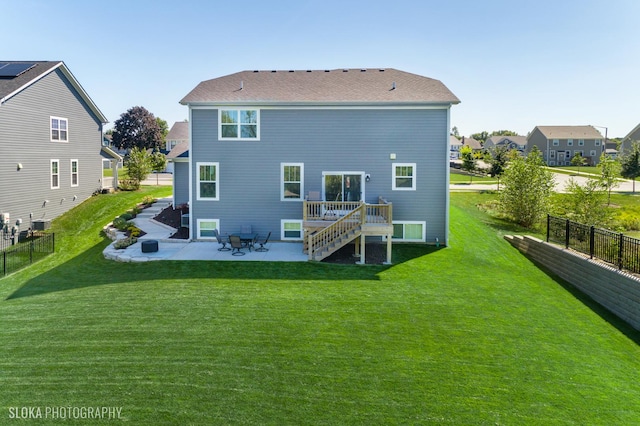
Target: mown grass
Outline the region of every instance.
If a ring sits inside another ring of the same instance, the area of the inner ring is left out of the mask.
[[[97,197],[53,225],[60,236],[57,253],[28,269],[0,280],[0,419],[7,419],[9,406],[119,406],[126,421],[135,424],[563,424],[635,424],[640,416],[640,355],[638,333],[583,298],[560,281],[544,273],[505,242],[501,235],[518,231],[513,225],[488,216],[474,207],[494,194],[451,193],[451,247],[438,249],[419,245],[394,245],[394,266],[354,266],[308,263],[204,262],[174,261],[122,265],[104,260],[100,253],[107,243],[99,234],[101,226],[148,194],[158,196],[162,190],[149,187],[140,192]]]

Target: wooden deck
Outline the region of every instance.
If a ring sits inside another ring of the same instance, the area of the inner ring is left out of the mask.
[[[305,201],[303,207],[304,252],[309,254],[309,260],[321,260],[356,239],[356,254],[359,254],[361,259],[360,263],[365,263],[365,242],[366,236],[382,236],[387,237],[387,263],[391,263],[391,250],[393,230],[392,219],[392,204],[380,198],[378,204],[367,204],[361,201],[357,202],[339,202]]]

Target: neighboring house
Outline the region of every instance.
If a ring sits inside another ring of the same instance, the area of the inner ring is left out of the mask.
[[[625,152],[625,150],[629,150],[633,141],[640,141],[640,123],[635,128],[630,131],[621,141],[619,152],[622,156]]]
[[[587,160],[587,165],[597,165],[600,157],[605,148],[603,141],[604,139],[599,131],[589,124],[584,126],[538,126],[533,129],[527,137],[527,147],[526,152],[530,153],[534,145],[542,152],[543,158],[547,165],[552,166],[563,166],[570,165],[572,158],[578,153]]]
[[[8,229],[18,227],[18,231],[26,230],[32,226],[36,228],[46,227],[49,221],[77,205],[97,191],[103,189],[102,158],[102,129],[107,120],[63,62],[57,61],[0,62],[0,212]]]
[[[169,173],[174,173],[174,163],[170,159],[176,157],[175,152],[171,158],[169,155],[176,146],[181,145],[188,146],[189,136],[189,124],[186,120],[181,122],[175,122],[166,137],[166,143],[165,147],[167,154],[167,166],[165,171]],[[177,150],[181,153],[185,150]]]
[[[463,145],[467,145],[471,147],[474,152],[478,152],[482,150],[482,146],[479,141],[478,141],[473,138],[467,138],[463,136],[459,139],[451,134],[450,137],[450,159],[455,160],[460,159],[460,150]]]
[[[251,224],[253,231],[264,235],[271,231],[274,240],[304,240],[307,245],[338,219],[344,225],[344,217],[356,211],[363,220],[391,213],[392,202],[392,226],[381,226],[379,235],[387,235],[398,241],[415,241],[446,244],[448,240],[449,171],[447,159],[449,152],[450,107],[460,101],[441,81],[393,69],[336,69],[306,71],[245,71],[202,82],[180,101],[188,107],[191,139],[189,150],[189,193],[191,238],[201,240],[214,238],[212,230],[218,228],[223,235],[238,232],[243,224]],[[376,213],[365,212],[356,207],[361,202],[383,207]],[[373,231],[367,222],[355,230],[356,238]],[[312,246],[310,258],[323,258]],[[178,186],[180,178],[176,175],[173,182]]]
[[[168,165],[167,168],[171,168],[173,175],[173,205],[176,206],[189,203],[189,150],[188,141],[186,141],[174,146],[166,156]]]
[[[515,150],[522,154],[525,152],[527,144],[527,138],[524,136],[491,136],[486,140],[484,145],[484,149],[490,150],[496,147],[505,147],[508,151]]]

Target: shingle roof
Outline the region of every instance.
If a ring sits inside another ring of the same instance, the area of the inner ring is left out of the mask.
[[[582,126],[536,126],[547,139],[603,139],[603,137],[599,131],[590,125],[586,125]]]
[[[456,104],[461,101],[442,83],[438,80],[389,68],[384,69],[344,69],[322,70],[272,71],[244,71],[202,82],[181,100],[180,104],[243,103],[291,103],[328,104],[337,103],[438,104]]]
[[[526,136],[492,136],[487,139],[487,143],[489,141],[495,145],[498,145],[505,142],[505,140],[509,140],[517,144],[522,145],[526,145]]]
[[[8,62],[18,64],[33,64],[36,65],[15,77],[0,77],[0,105],[4,103],[12,97],[51,72],[59,68],[78,92],[102,123],[107,123],[108,121],[104,115],[98,108],[81,86],[62,61],[0,61],[1,62]]]
[[[175,122],[166,136],[166,140],[189,140],[189,123],[185,121],[180,122]]]
[[[187,142],[181,142],[174,146],[171,150],[166,156],[168,159],[172,159],[184,157],[188,157],[188,150],[189,146]]]

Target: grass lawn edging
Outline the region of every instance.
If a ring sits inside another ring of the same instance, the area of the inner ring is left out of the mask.
[[[505,239],[521,252],[531,259],[547,268],[620,318],[636,329],[640,331],[640,278],[636,276],[617,269],[607,264],[593,260],[578,253],[546,242],[537,238],[529,236],[515,236],[505,235]]]

